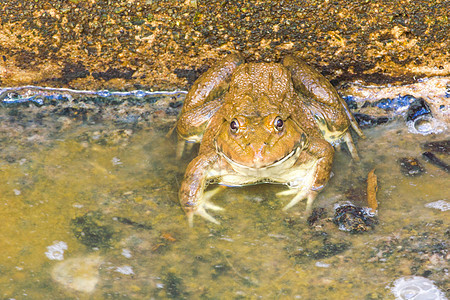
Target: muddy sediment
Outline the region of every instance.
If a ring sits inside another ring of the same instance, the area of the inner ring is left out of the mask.
[[[241,51],[248,60],[276,61],[286,53],[294,53],[316,67],[334,83],[359,80],[369,83],[410,83],[422,77],[450,74],[450,23],[448,18],[446,1],[302,1],[247,1],[242,5],[229,1],[159,1],[145,0],[111,1],[102,0],[36,1],[13,0],[0,2],[0,86],[17,86],[30,84],[81,89],[116,89],[121,90],[142,89],[155,90],[180,88],[187,89],[197,77],[216,61],[231,51]]]

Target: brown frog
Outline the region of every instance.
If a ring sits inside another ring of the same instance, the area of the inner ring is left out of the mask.
[[[333,145],[337,145],[341,140],[345,141],[354,159],[359,159],[348,129],[351,125],[358,134],[363,136],[346,104],[329,82],[319,73],[300,60],[292,56],[287,56],[282,63],[245,63],[240,54],[231,54],[203,74],[194,84],[187,96],[176,127],[180,141],[176,156],[181,157],[186,142],[201,142],[198,156],[188,165],[179,193],[180,203],[187,215],[189,223],[192,227],[194,215],[199,215],[212,222],[219,223],[206,210],[222,210],[209,201],[217,190],[205,192],[206,185],[213,183],[230,186],[239,186],[262,183],[278,183],[287,185],[290,189],[279,194],[283,195],[294,194],[293,198],[283,209],[288,209],[303,199],[307,199],[306,210],[310,212],[313,201],[329,180],[334,153]]]

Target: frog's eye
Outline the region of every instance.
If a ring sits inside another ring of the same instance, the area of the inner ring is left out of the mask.
[[[232,133],[236,133],[238,131],[239,127],[239,121],[238,123],[237,119],[233,119],[230,123],[230,129]]]
[[[284,125],[284,121],[280,118],[282,117],[277,116],[274,120],[274,128],[278,131],[284,130],[283,129]]]

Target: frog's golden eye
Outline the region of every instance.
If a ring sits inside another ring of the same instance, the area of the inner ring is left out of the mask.
[[[275,130],[280,131],[282,131],[284,127],[284,121],[280,118],[282,117],[277,116],[274,120],[274,126]]]
[[[237,119],[233,119],[230,123],[230,131],[233,133],[237,133],[237,132],[239,128],[239,123]]]

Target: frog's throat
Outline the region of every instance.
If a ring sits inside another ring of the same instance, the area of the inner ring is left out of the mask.
[[[300,155],[302,149],[299,145],[295,149],[282,158],[268,165],[259,167],[252,167],[241,164],[234,161],[222,152],[219,154],[232,166],[235,171],[243,173],[248,173],[248,171],[252,171],[256,173],[260,173],[262,171],[266,169],[270,169],[274,171],[278,169],[283,170],[290,167],[290,166],[294,165]]]

